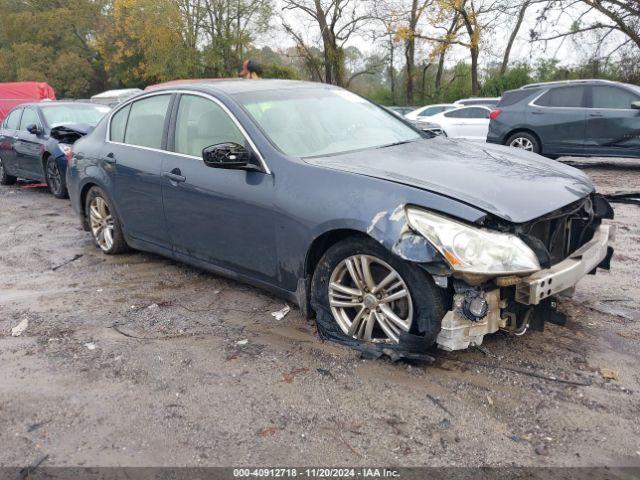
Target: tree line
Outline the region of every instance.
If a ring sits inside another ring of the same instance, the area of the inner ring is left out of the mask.
[[[505,90],[531,82],[577,78],[609,78],[635,83],[640,81],[640,4],[635,0],[179,0],[0,0],[0,81],[40,80],[50,82],[60,97],[83,98],[109,88],[140,87],[177,78],[210,78],[235,76],[243,58],[253,58],[263,63],[264,77],[306,79],[340,85],[365,95],[381,103],[412,105],[448,101],[471,95],[498,96]],[[547,52],[531,61],[519,55],[514,62],[514,49],[524,46],[531,51]]]

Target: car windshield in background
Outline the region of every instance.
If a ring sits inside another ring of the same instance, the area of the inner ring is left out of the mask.
[[[73,124],[83,124],[96,125],[111,108],[101,105],[79,105],[53,105],[41,106],[41,109],[47,123],[52,128],[60,125]]]
[[[235,95],[238,99],[274,144],[285,154],[297,157],[307,157],[329,155],[411,141],[421,138],[420,134],[405,124],[394,115],[358,96],[345,90],[329,88],[308,88],[251,92]]]

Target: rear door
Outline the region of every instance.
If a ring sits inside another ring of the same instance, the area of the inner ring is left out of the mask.
[[[35,125],[43,132],[42,122],[35,108],[29,106],[25,107],[21,118],[19,131],[15,146],[18,164],[23,175],[32,180],[44,180],[44,172],[42,162],[42,156],[44,141],[43,134],[38,135],[28,132],[27,127],[31,125]]]
[[[530,126],[541,139],[543,153],[564,154],[579,154],[583,152],[587,114],[587,99],[588,87],[583,85],[573,85],[551,88],[543,93],[531,102],[527,115],[527,122]]]
[[[591,89],[590,102],[587,118],[585,141],[585,153],[600,154],[605,155],[640,156],[640,110],[632,108],[632,103],[640,100],[640,93],[636,93],[629,89],[618,86],[606,85],[593,85]]]
[[[238,273],[260,279],[271,283],[275,280],[277,263],[273,206],[274,185],[272,176],[266,172],[261,162],[256,159],[256,164],[261,170],[242,170],[214,168],[205,165],[202,159],[202,149],[215,144],[231,142],[243,145],[257,154],[248,139],[223,105],[209,97],[185,93],[180,96],[175,115],[175,128],[171,143],[175,152],[164,159],[163,200],[168,229],[173,248],[177,254],[198,259]]]
[[[454,138],[461,138],[473,140],[486,140],[489,123],[489,116],[490,110],[482,107],[465,107],[442,114],[448,119],[446,129],[447,135]]]
[[[15,149],[15,143],[18,138],[18,131],[23,108],[16,108],[9,113],[3,122],[3,127],[0,133],[0,158],[2,159],[5,170],[11,175],[17,176],[22,172],[20,172]]]
[[[166,155],[166,136],[169,109],[173,96],[169,93],[148,96],[126,105],[115,112],[109,122],[109,137],[101,154],[101,160],[113,183],[114,199],[116,208],[128,236],[161,247],[170,248],[162,204],[161,173],[162,163]]]

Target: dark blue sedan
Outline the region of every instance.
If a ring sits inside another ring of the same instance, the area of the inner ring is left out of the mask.
[[[71,145],[79,138],[89,132],[110,109],[106,106],[79,102],[43,102],[23,104],[15,108],[5,117],[0,130],[0,184],[5,185],[15,183],[18,178],[46,182],[52,194],[59,198],[67,198],[67,191],[65,178],[67,163],[71,156]]]
[[[481,343],[484,336],[502,329],[518,335],[551,321],[561,323],[561,314],[555,311],[557,293],[570,291],[585,274],[610,265],[609,226],[601,220],[614,216],[610,206],[582,172],[523,150],[440,138],[429,139],[404,120],[350,92],[330,85],[276,80],[231,80],[167,87],[139,95],[116,107],[93,131],[75,144],[66,177],[72,204],[98,247],[110,255],[132,248],[154,252],[269,289],[299,305],[306,314],[315,315],[321,336],[379,353],[420,353],[433,344],[452,351]]]

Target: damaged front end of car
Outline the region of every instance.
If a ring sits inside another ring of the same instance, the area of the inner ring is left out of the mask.
[[[529,329],[542,331],[546,322],[565,324],[565,316],[557,310],[557,296],[571,294],[578,281],[588,274],[594,274],[597,268],[609,269],[613,248],[614,227],[601,221],[613,218],[613,210],[603,196],[593,193],[578,201],[528,222],[516,224],[488,214],[472,225],[413,205],[400,205],[391,213],[381,212],[372,221],[367,233],[402,258],[418,265],[430,275],[449,300],[449,309],[443,318],[436,340],[438,347],[449,351],[463,349],[481,344],[485,335],[503,330],[515,335],[522,335]]]

